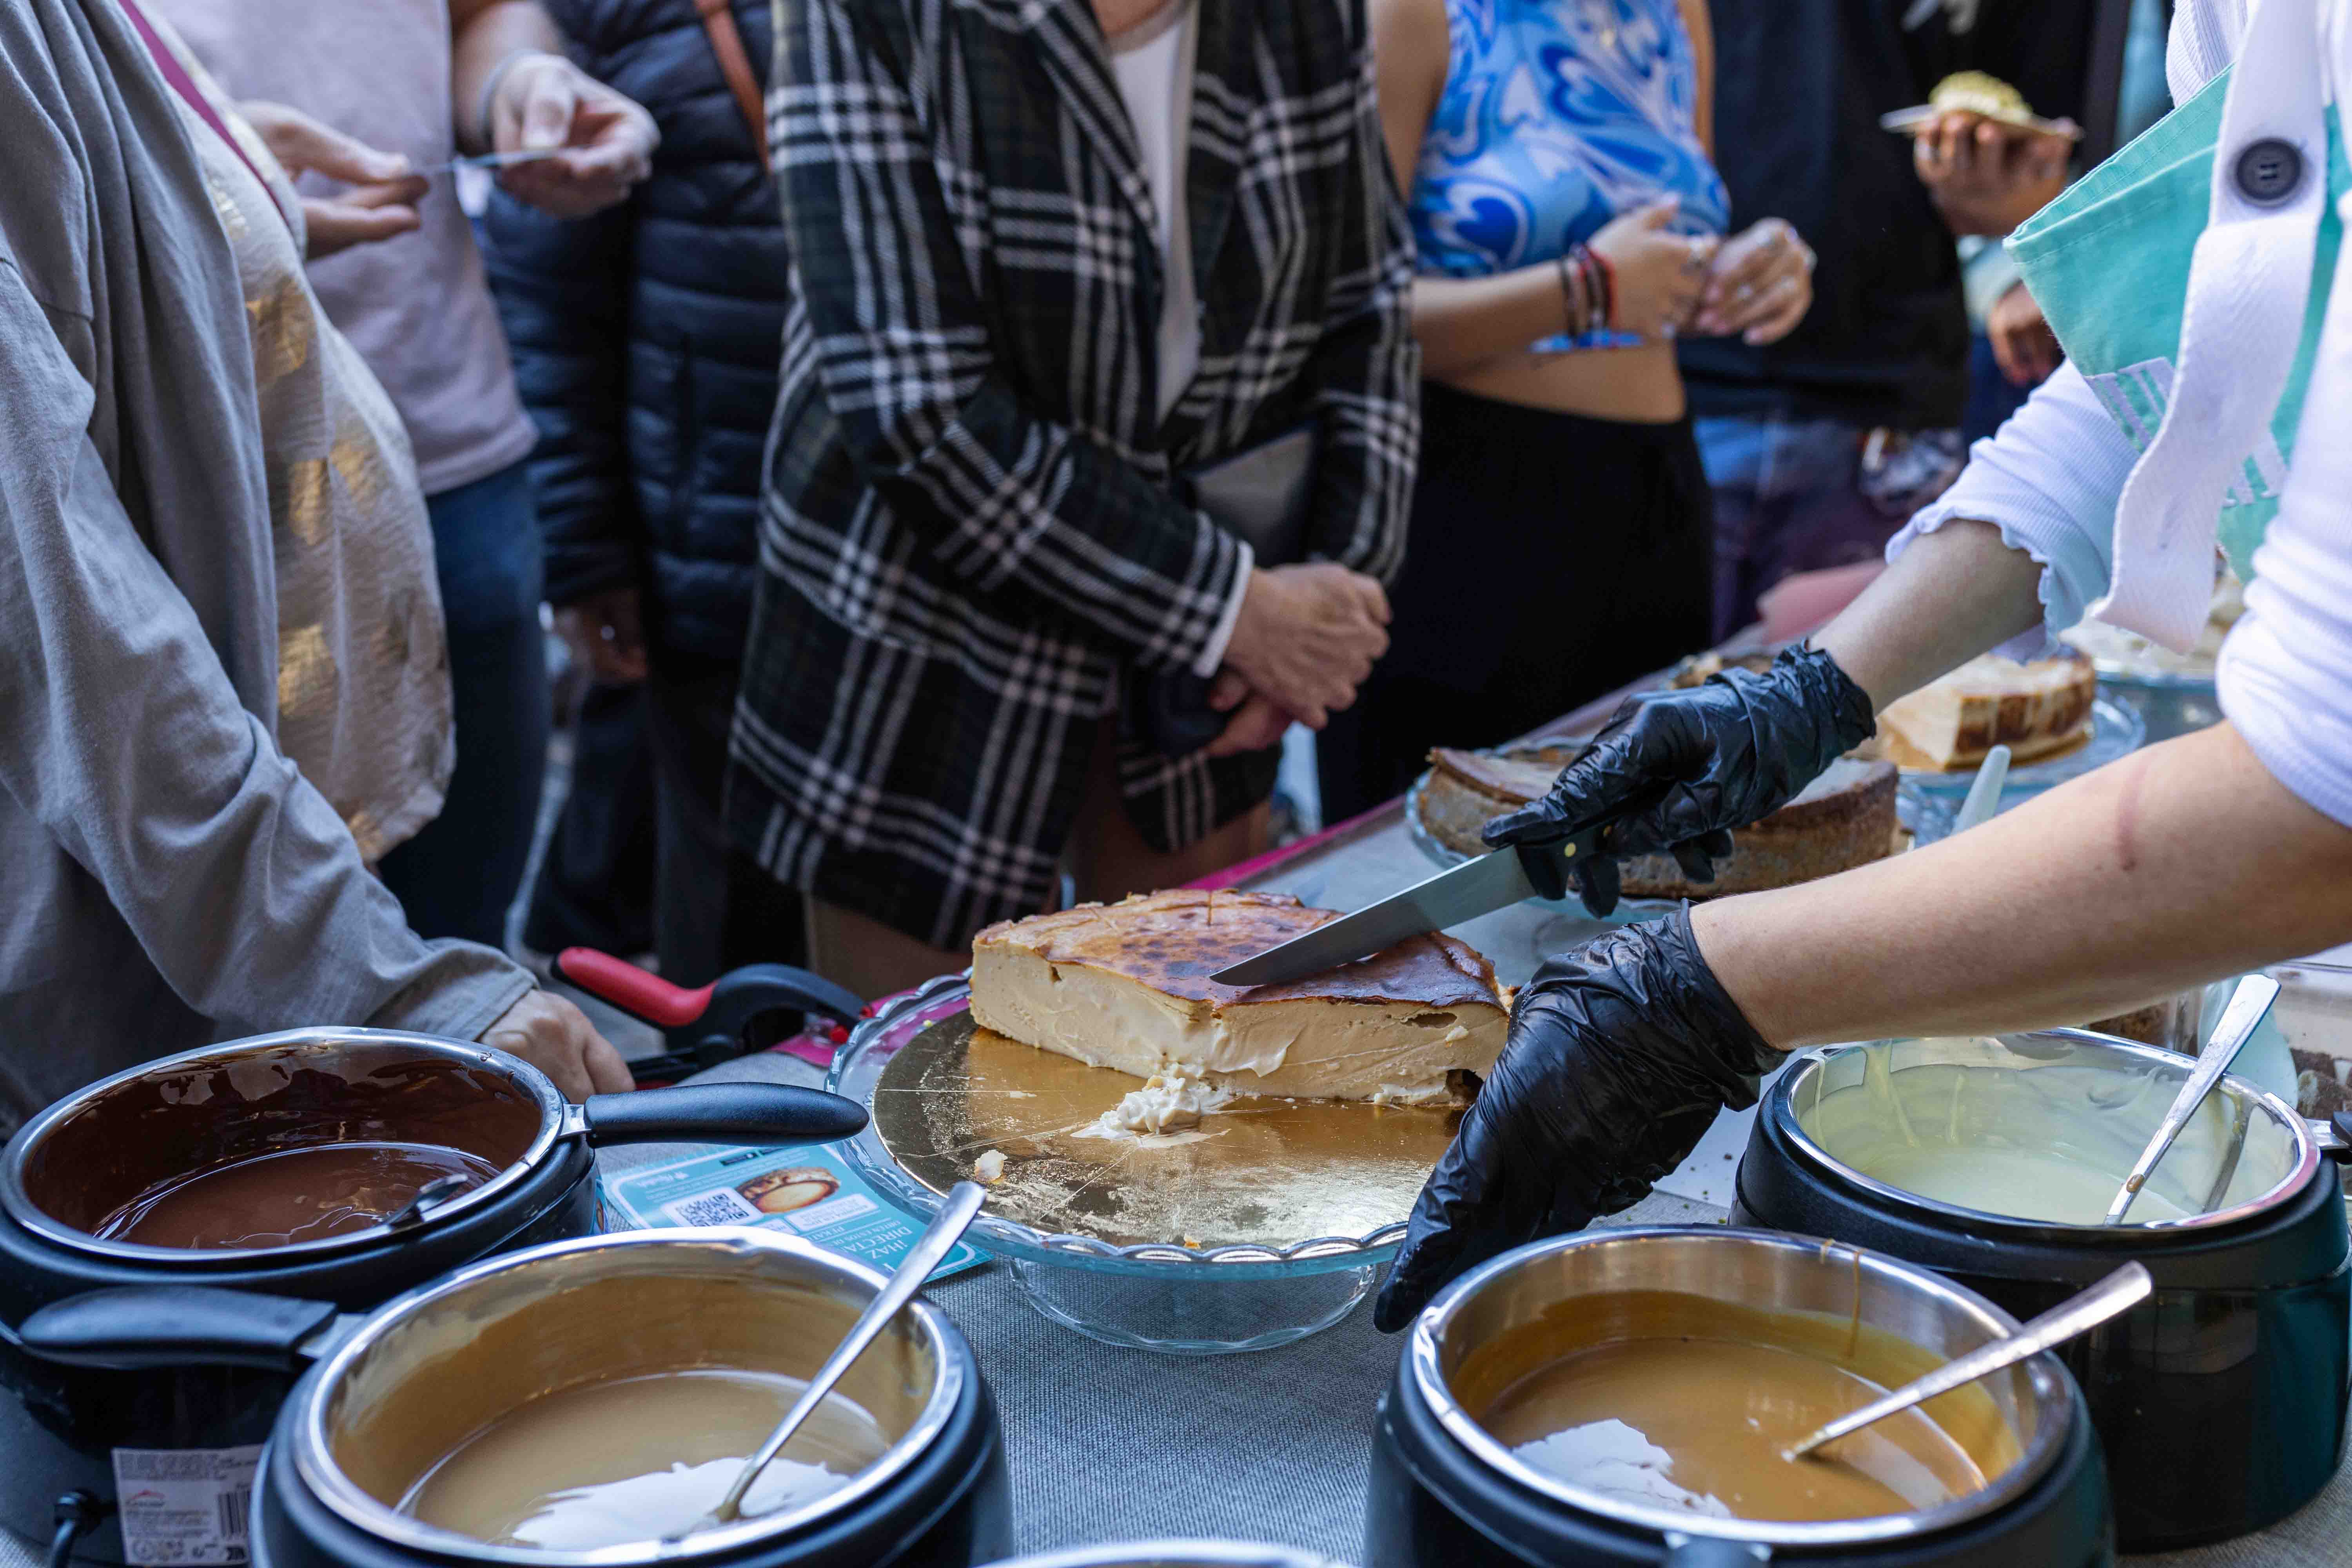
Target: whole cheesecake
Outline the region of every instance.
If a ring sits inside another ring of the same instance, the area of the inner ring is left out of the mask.
[[[1460,1097],[1467,1086],[1453,1075],[1489,1071],[1505,1038],[1508,1004],[1486,958],[1443,932],[1411,938],[1370,958],[1286,984],[1239,988],[1210,980],[1212,973],[1339,917],[1286,895],[1178,889],[1001,923],[982,931],[974,941],[970,1005],[979,1025],[1011,1038],[1140,1079],[1203,1079],[1239,1094],[1424,1102]]]
[[[1779,811],[1733,834],[1734,852],[1718,865],[1713,883],[1693,883],[1669,854],[1632,857],[1622,867],[1622,890],[1628,898],[1704,899],[1793,885],[1882,858],[1893,850],[1899,831],[1895,805],[1898,770],[1889,763],[1841,758]],[[1542,795],[1575,752],[1573,746],[1544,746],[1496,755],[1446,749],[1431,752],[1432,770],[1416,800],[1422,826],[1438,842],[1464,856],[1486,853],[1482,832],[1488,821]]]

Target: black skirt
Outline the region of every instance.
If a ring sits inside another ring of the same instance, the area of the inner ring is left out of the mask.
[[[1403,792],[1433,746],[1486,747],[1517,737],[1630,680],[1706,646],[1711,619],[1712,517],[1710,495],[1688,418],[1665,425],[1612,421],[1529,408],[1424,382],[1421,460],[1402,574],[1391,591],[1391,646],[1349,710],[1335,715],[1318,741],[1325,821],[1339,821]]]

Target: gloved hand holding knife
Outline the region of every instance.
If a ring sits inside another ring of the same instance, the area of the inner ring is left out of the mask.
[[[1644,693],[1627,700],[1584,752],[1563,771],[1545,797],[1488,825],[1484,837],[1491,847],[1548,845],[1598,831],[1592,852],[1578,854],[1569,864],[1581,900],[1592,915],[1604,917],[1617,906],[1622,858],[1660,851],[1672,853],[1694,881],[1712,880],[1714,861],[1730,853],[1730,830],[1753,823],[1783,805],[1841,756],[1874,732],[1871,698],[1824,651],[1790,647],[1765,672],[1729,669],[1696,687]]]
[[[1504,1249],[1625,1207],[1684,1159],[1724,1106],[1752,1103],[1754,1079],[1778,1059],[1709,971],[1684,909],[1666,920],[1626,928],[1548,962],[1518,994],[1506,1049],[1415,1205],[1405,1243],[1379,1299],[1375,1319],[1382,1329],[1401,1328],[1448,1278]],[[1730,852],[1730,833],[1773,812],[1874,729],[1873,701],[1827,652],[1790,647],[1762,673],[1735,668],[1696,687],[1644,694],[1630,700],[1543,798],[1488,826],[1486,840],[1501,849],[1217,973],[1228,984],[1276,983],[1372,952],[1412,931],[1445,928],[1529,895],[1561,898],[1570,878],[1596,916],[1617,905],[1622,857],[1670,851],[1696,880],[1712,879],[1712,860]]]

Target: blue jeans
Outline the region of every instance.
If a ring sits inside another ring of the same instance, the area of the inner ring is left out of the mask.
[[[1714,635],[1718,641],[1758,619],[1758,598],[1786,575],[1878,558],[1904,520],[1881,511],[1859,489],[1861,451],[1867,431],[1838,420],[1738,416],[1698,418],[1694,429],[1715,500],[1715,559]]]
[[[401,900],[412,928],[426,938],[458,937],[504,948],[508,909],[516,898],[533,838],[551,723],[545,646],[538,616],[544,574],[534,495],[525,465],[519,464],[428,499],[452,678],[457,752],[441,816],[382,861],[383,879]]]

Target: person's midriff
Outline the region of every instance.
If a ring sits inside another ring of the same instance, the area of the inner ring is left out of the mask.
[[[359,1142],[276,1151],[151,1186],[106,1217],[94,1232],[102,1238],[151,1247],[196,1248],[263,1248],[319,1240],[380,1225],[404,1207],[425,1184],[446,1176],[464,1176],[471,1188],[495,1177],[499,1166],[453,1147],[406,1142]]]
[[[1655,1338],[1603,1343],[1538,1368],[1507,1388],[1480,1418],[1483,1426],[1530,1467],[1584,1489],[1633,1503],[1745,1520],[1832,1521],[1913,1511],[1982,1489],[1986,1479],[1966,1450],[1916,1409],[1892,1416],[1805,1459],[1787,1459],[1783,1451],[1825,1424],[1886,1392],[1877,1384],[1828,1360],[1774,1347],[1705,1339]]]
[[[1681,418],[1687,405],[1672,343],[1661,342],[1625,348],[1504,354],[1435,378],[1459,391],[1517,405],[1595,418],[1637,423],[1667,424]]]

